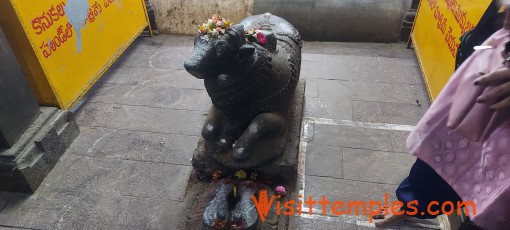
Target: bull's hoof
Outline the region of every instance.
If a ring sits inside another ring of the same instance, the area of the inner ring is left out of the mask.
[[[246,160],[250,157],[251,153],[247,148],[240,147],[238,148],[234,147],[233,156],[234,160],[238,161],[242,161]]]

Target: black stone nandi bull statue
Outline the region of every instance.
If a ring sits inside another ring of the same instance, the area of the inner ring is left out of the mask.
[[[267,13],[246,18],[238,24],[213,30],[213,36],[206,35],[206,30],[212,28],[201,28],[204,33],[200,33],[195,37],[193,54],[184,64],[186,70],[194,76],[200,79],[204,79],[204,83],[213,105],[209,111],[201,134],[205,140],[207,153],[212,154],[217,158],[228,158],[234,163],[248,162],[255,155],[273,154],[277,156],[265,156],[265,160],[275,159],[279,155],[263,150],[273,145],[260,146],[262,140],[282,137],[286,131],[288,124],[287,117],[292,101],[295,89],[299,79],[302,45],[298,31],[287,21],[279,17]],[[279,149],[284,146],[280,143]]]

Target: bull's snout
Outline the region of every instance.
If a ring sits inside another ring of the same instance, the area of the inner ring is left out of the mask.
[[[198,65],[195,61],[191,60],[187,60],[184,62],[184,66],[187,71],[188,72],[192,75],[199,79],[203,79],[203,77],[200,73],[198,66]]]

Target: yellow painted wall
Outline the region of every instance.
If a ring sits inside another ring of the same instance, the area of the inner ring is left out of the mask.
[[[415,49],[431,99],[434,100],[443,88],[454,71],[455,67],[455,58],[458,46],[460,42],[459,38],[465,32],[475,27],[492,0],[421,0],[420,5],[411,38],[412,38]]]
[[[74,105],[80,98],[138,35],[148,24],[144,0],[44,0],[0,0],[0,19],[11,44],[21,65],[40,104],[56,106],[63,109],[67,109]]]

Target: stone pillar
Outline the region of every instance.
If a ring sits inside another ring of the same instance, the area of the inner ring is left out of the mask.
[[[0,191],[29,192],[34,192],[54,166],[67,148],[79,133],[79,129],[70,112],[48,107],[39,107],[32,95],[31,91],[2,30],[0,27]]]
[[[0,31],[0,148],[11,148],[32,122],[36,119],[40,112],[40,110],[33,96],[21,70],[17,63],[14,55],[1,28]]]

